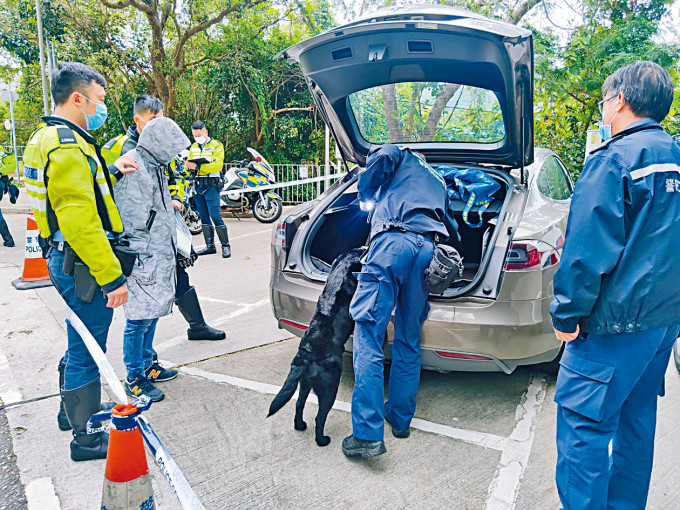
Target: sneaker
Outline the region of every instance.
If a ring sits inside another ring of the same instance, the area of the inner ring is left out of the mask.
[[[342,445],[342,452],[348,457],[355,457],[368,458],[383,454],[387,452],[384,441],[374,441],[364,440],[356,438],[352,435],[350,435],[343,440]]]
[[[125,387],[126,392],[129,396],[137,398],[143,396],[149,397],[152,401],[157,402],[163,400],[165,396],[163,392],[154,386],[150,380],[145,377],[137,377],[132,381],[128,381],[126,378]]]
[[[167,369],[163,367],[159,364],[157,360],[154,360],[153,364],[145,370],[145,374],[146,378],[153,382],[163,382],[171,380],[177,377],[178,371],[174,369]]]

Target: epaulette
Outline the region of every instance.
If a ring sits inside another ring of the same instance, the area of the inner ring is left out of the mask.
[[[75,134],[71,128],[64,126],[58,126],[57,129],[58,140],[61,145],[66,144],[78,144],[76,139]]]

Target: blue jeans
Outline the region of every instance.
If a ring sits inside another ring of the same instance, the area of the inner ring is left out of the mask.
[[[154,352],[152,345],[158,318],[153,319],[133,320],[126,320],[123,343],[123,357],[127,372],[128,380],[131,381],[136,377],[145,377],[145,369],[151,366]]]
[[[201,221],[202,225],[206,226],[210,226],[212,221],[215,226],[220,226],[225,225],[220,213],[220,201],[219,190],[217,186],[212,186],[204,187],[197,185],[196,190],[195,201]]]
[[[664,378],[672,348],[678,333],[678,326],[639,332],[605,335],[582,335],[567,344],[562,359],[554,396],[557,403],[557,458],[556,479],[560,499],[565,510],[614,510],[645,509],[652,469],[657,407],[657,397],[664,394]],[[612,454],[608,453],[612,441]]]
[[[59,293],[66,303],[83,322],[104,352],[106,352],[106,342],[109,329],[113,316],[113,309],[106,307],[107,300],[104,296],[101,287],[97,289],[91,302],[85,303],[75,297],[75,284],[73,275],[66,275],[63,271],[63,253],[51,248],[48,257],[48,269],[51,280]],[[63,390],[70,390],[80,387],[99,377],[99,370],[82,339],[67,320],[67,333],[68,345],[64,360],[66,364]]]
[[[355,382],[352,398],[352,416],[353,434],[356,438],[375,441],[384,439],[384,356],[383,345],[392,310],[395,309],[395,335],[392,350],[393,356],[389,384],[389,395],[387,403],[388,420],[396,429],[408,429],[416,408],[415,396],[419,385],[421,367],[420,336],[423,324],[429,311],[428,293],[424,286],[424,273],[432,257],[434,246],[432,241],[421,235],[408,232],[388,231],[377,236],[371,241],[366,263],[358,276],[358,286],[350,306],[350,313],[355,322],[353,341],[353,358]]]

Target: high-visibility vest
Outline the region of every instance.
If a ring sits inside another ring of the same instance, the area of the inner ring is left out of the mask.
[[[210,162],[208,163],[202,164],[199,169],[197,175],[200,176],[206,176],[210,174],[223,172],[224,158],[224,148],[221,142],[212,138],[201,147],[197,142],[191,145],[188,160],[204,158]]]
[[[29,196],[35,219],[42,238],[48,239],[60,230],[77,254],[89,268],[99,285],[110,283],[121,276],[120,266],[111,249],[106,233],[121,234],[124,229],[118,210],[114,202],[109,174],[92,136],[81,128],[59,117],[44,117],[45,123],[39,126],[27,143],[23,158],[26,189]]]

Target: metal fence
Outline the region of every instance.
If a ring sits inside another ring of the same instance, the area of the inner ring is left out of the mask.
[[[339,177],[333,177],[315,182],[298,183],[293,182],[303,180],[319,177],[332,176],[339,173],[335,164],[329,166],[328,174],[325,173],[325,168],[323,165],[301,164],[271,164],[272,168],[274,172],[277,184],[293,183],[293,184],[272,190],[282,197],[284,205],[295,205],[315,199],[336,181]],[[228,163],[225,167],[241,166],[237,163]]]

